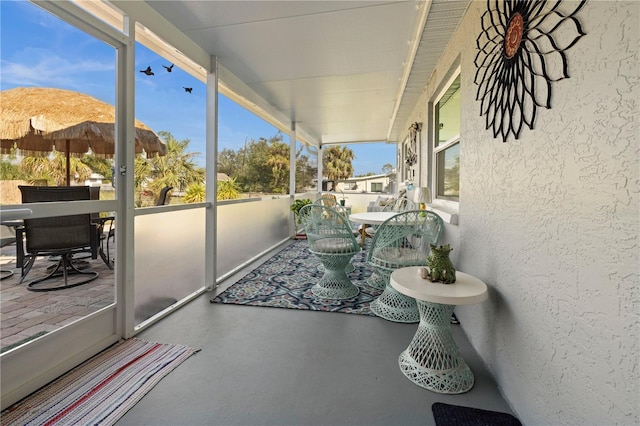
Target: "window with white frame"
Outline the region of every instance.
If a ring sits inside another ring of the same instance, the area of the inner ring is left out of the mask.
[[[436,198],[455,201],[459,201],[460,153],[460,75],[458,74],[437,101],[434,110],[434,123],[435,131],[433,155],[433,162],[435,169],[434,179],[435,194]]]

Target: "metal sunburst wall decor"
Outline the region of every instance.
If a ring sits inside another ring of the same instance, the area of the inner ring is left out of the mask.
[[[574,45],[585,34],[579,22],[575,16],[586,2],[570,3],[571,11],[562,11],[563,0],[551,2],[544,0],[487,0],[487,10],[481,17],[482,32],[476,40],[478,51],[474,62],[477,68],[474,81],[478,86],[476,100],[480,101],[480,116],[486,116],[486,129],[492,128],[494,138],[501,134],[504,143],[511,133],[517,140],[525,123],[532,130],[538,107],[551,108],[551,84],[569,77],[565,51]]]

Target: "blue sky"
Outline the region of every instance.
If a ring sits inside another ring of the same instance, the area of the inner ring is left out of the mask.
[[[0,89],[5,90],[17,87],[54,87],[83,92],[113,105],[115,96],[115,49],[66,23],[29,2],[0,0]],[[155,75],[149,76],[136,72],[136,118],[157,132],[170,131],[177,140],[190,139],[189,151],[203,153],[196,161],[204,166],[205,138],[205,84],[175,66],[170,73],[162,66],[170,63],[138,43],[136,49],[136,70],[142,70],[150,65]],[[219,150],[230,148],[236,150],[244,145],[245,140],[268,138],[279,133],[276,128],[223,96],[219,98]],[[353,163],[356,175],[381,172],[383,163],[395,164],[395,145],[375,144],[347,145],[357,155]],[[187,93],[183,87],[193,88],[192,93]]]

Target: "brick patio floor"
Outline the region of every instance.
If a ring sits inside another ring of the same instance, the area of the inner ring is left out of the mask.
[[[27,289],[27,283],[46,274],[46,267],[54,263],[46,257],[38,258],[23,282],[20,283],[21,275],[20,270],[15,268],[15,244],[0,249],[0,264],[3,270],[7,269],[15,271],[13,276],[0,281],[0,349],[40,334],[50,332],[90,314],[114,302],[114,273],[107,266],[100,257],[95,260],[87,259],[90,269],[99,272],[99,277],[89,283],[66,289],[53,291],[35,292]]]

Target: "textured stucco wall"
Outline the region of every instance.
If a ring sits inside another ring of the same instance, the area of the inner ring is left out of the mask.
[[[570,78],[553,84],[552,110],[540,109],[533,130],[525,129],[518,141],[494,139],[479,114],[474,77],[475,40],[480,31],[480,17],[486,7],[486,1],[472,3],[406,127],[413,121],[428,122],[427,106],[447,72],[459,61],[462,71],[461,191],[459,225],[449,233],[458,241],[457,268],[482,278],[490,288],[490,299],[482,304],[455,308],[468,337],[494,375],[504,395],[526,425],[547,424],[603,425],[640,423],[639,270],[640,195],[639,58],[640,1],[619,2],[590,0],[577,15],[587,35],[567,52]]]

